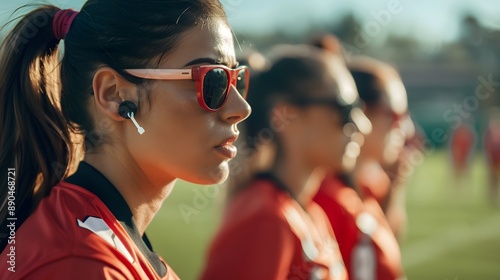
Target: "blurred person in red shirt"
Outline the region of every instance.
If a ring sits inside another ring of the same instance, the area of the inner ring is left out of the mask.
[[[368,121],[357,104],[358,98],[353,81],[342,59],[313,48],[304,46],[287,46],[274,51],[279,54],[270,68],[254,79],[250,89],[249,100],[254,112],[245,125],[247,137],[242,146],[247,156],[239,161],[240,174],[233,173],[231,195],[222,224],[211,245],[202,279],[347,279],[347,275],[338,246],[327,217],[323,211],[312,199],[318,189],[327,169],[340,169],[343,161],[346,148],[351,142],[351,136],[357,132],[355,123],[360,126]]]
[[[385,64],[368,58],[355,57],[350,60],[349,67],[355,80],[361,100],[365,105],[365,111],[372,124],[371,132],[365,134],[360,142],[362,146],[360,156],[354,169],[345,167],[342,173],[333,173],[325,178],[314,200],[324,209],[329,218],[351,279],[400,279],[404,278],[399,245],[382,208],[391,193],[391,180],[383,168],[383,163],[391,163],[397,159],[402,152],[401,133],[397,123],[406,112],[406,94],[398,75],[392,68]]]
[[[470,166],[470,161],[473,154],[475,141],[476,141],[476,135],[473,129],[466,123],[464,122],[457,127],[458,128],[452,130],[452,132],[449,143],[450,156],[454,174],[454,178],[457,186],[461,185],[460,183],[465,175],[466,175]]]
[[[490,114],[487,127],[484,136],[484,148],[485,156],[487,164],[489,179],[489,197],[490,201],[494,204],[498,204],[500,199],[499,195],[500,181],[500,111],[498,108],[494,108]]]

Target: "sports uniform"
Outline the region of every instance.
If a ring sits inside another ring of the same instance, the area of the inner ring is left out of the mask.
[[[328,176],[323,182],[314,199],[324,210],[329,219],[336,237],[345,264],[349,273],[349,279],[372,279],[385,280],[404,279],[404,274],[401,262],[401,256],[399,246],[376,199],[372,195],[362,200],[356,191],[348,186],[338,177]]]
[[[484,144],[485,154],[488,164],[491,169],[496,171],[500,169],[500,125],[495,123],[491,123],[488,127],[485,133],[484,138]]]
[[[470,127],[465,124],[463,124],[454,131],[450,141],[450,149],[453,166],[460,176],[464,172],[465,172],[471,157],[474,151],[475,138],[476,136],[474,131]]]
[[[489,188],[488,197],[492,203],[497,204],[500,200],[499,194],[500,188],[500,183],[499,185],[500,177],[500,125],[494,121],[490,121],[490,122],[484,135],[484,149],[485,155],[489,176]]]
[[[47,197],[43,199],[37,208],[15,233],[15,243],[6,247],[0,256],[1,269],[0,279],[159,279],[178,279],[175,273],[152,249],[146,235],[141,236],[134,223],[130,209],[121,195],[103,175],[89,164],[81,162],[77,171],[73,176],[55,186]],[[15,245],[15,272],[8,271],[11,247]]]
[[[239,193],[231,202],[221,228],[214,240],[208,254],[208,259],[205,270],[202,275],[201,279],[237,279],[241,280],[250,279],[268,280],[273,279],[347,279],[347,274],[335,238],[324,213],[316,203],[312,202],[304,209],[283,189],[283,185],[273,176],[269,174],[261,174],[244,190]]]

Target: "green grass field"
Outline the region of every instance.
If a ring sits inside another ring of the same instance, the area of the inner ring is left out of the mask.
[[[451,174],[446,153],[440,152],[427,157],[424,163],[417,168],[407,190],[408,230],[402,246],[403,259],[408,279],[466,280],[500,279],[500,207],[493,207],[489,205],[487,198],[485,166],[482,158],[478,156],[473,162],[473,167],[468,178],[458,180]],[[148,229],[148,234],[156,251],[165,258],[182,279],[196,279],[202,267],[207,247],[219,224],[225,201],[224,188],[194,186],[180,181],[170,197],[166,200],[162,209]]]

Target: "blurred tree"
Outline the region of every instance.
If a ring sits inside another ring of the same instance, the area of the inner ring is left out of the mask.
[[[465,14],[462,19],[461,24],[461,36],[459,41],[463,46],[472,60],[486,68],[489,75],[492,75],[492,81],[500,81],[500,31],[487,28],[472,14]],[[495,95],[488,99],[486,104],[488,107],[500,105],[500,99],[497,93]],[[496,86],[495,91],[498,91],[498,86]]]
[[[353,12],[349,12],[340,20],[339,24],[335,26],[331,26],[329,31],[336,35],[341,41],[352,44],[354,43],[355,35],[356,37],[357,33],[355,30],[355,27],[360,27],[361,25],[360,21],[356,19],[356,17],[351,13]]]

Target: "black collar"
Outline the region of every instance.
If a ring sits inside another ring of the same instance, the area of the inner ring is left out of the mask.
[[[130,237],[156,271],[156,273],[162,277],[166,275],[166,268],[164,264],[153,250],[150,242],[146,235],[141,236],[133,220],[133,215],[131,211],[123,197],[107,178],[102,173],[86,162],[82,161],[79,165],[78,169],[75,173],[64,181],[81,187],[95,194],[107,207],[113,214],[124,228]]]

